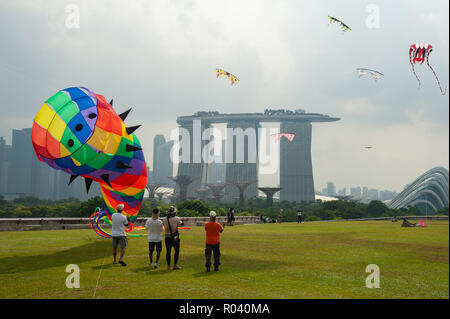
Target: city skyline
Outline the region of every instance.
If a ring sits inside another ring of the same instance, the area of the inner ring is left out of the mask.
[[[130,123],[142,124],[139,133],[146,158],[153,159],[153,136],[163,134],[167,139],[176,125],[176,115],[187,115],[196,111],[243,112],[260,112],[267,108],[304,109],[308,112],[328,114],[343,119],[332,125],[314,125],[312,136],[312,167],[316,185],[323,185],[332,180],[338,185],[367,185],[371,188],[401,191],[404,185],[432,167],[449,167],[448,97],[441,96],[433,75],[426,67],[416,67],[423,84],[419,90],[409,62],[408,50],[411,43],[426,42],[434,45],[430,60],[444,86],[448,83],[448,1],[434,1],[425,6],[419,1],[379,1],[380,28],[367,28],[367,3],[325,1],[321,2],[271,1],[267,0],[223,3],[197,0],[187,3],[170,4],[158,1],[125,5],[117,1],[74,1],[80,8],[80,29],[66,28],[66,3],[55,1],[0,1],[0,34],[5,44],[0,54],[0,89],[1,103],[0,134],[11,145],[11,129],[30,127],[36,112],[46,99],[60,89],[73,86],[86,86],[103,93],[109,100],[113,97],[115,110],[121,112],[133,107],[129,117]],[[327,18],[330,14],[344,19],[353,30],[344,34],[328,25]],[[359,78],[356,70],[360,67],[376,68],[385,75],[376,82],[369,78]],[[232,86],[223,78],[215,79],[215,67],[222,67],[236,75],[240,80]],[[279,175],[273,174],[260,177],[264,186],[278,186]]]

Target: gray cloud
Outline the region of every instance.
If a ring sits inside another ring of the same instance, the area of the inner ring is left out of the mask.
[[[78,85],[86,86],[114,101],[117,110],[135,107],[126,122],[144,125],[138,132],[148,161],[151,165],[153,136],[159,132],[169,136],[177,115],[188,115],[199,110],[216,110],[222,112],[260,112],[269,107],[299,108],[341,117],[342,121],[335,123],[313,124],[313,160],[316,188],[321,188],[331,179],[341,188],[356,185],[397,190],[434,165],[448,166],[448,96],[441,96],[431,72],[426,65],[416,67],[423,84],[419,91],[407,57],[409,45],[416,42],[427,42],[435,46],[430,61],[445,86],[448,82],[448,1],[434,1],[426,4],[422,1],[379,1],[381,29],[368,29],[365,25],[367,1],[162,1],[50,1],[0,0],[0,36],[2,43],[0,54],[0,92],[1,104],[0,134],[10,139],[12,128],[29,127],[41,104],[50,96],[62,88]],[[80,29],[65,28],[66,5],[72,3],[80,6]],[[386,75],[376,83],[370,78],[358,79],[355,67],[367,67],[379,70]],[[226,78],[215,79],[215,67],[222,67],[237,75],[242,80],[232,88]],[[352,28],[351,32],[342,35],[337,27],[327,25],[327,15],[337,16]],[[363,152],[360,147],[369,143],[376,146],[371,153]],[[277,176],[263,178],[275,185]]]

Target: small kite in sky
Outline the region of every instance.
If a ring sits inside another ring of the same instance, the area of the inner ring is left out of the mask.
[[[341,28],[342,32],[347,32],[352,30],[344,23],[338,19],[335,18],[331,16],[328,16],[329,25],[334,24],[338,24]]]
[[[359,78],[367,74],[370,74],[375,81],[376,81],[381,78],[381,77],[385,75],[377,71],[369,69],[363,68],[356,68],[357,71],[358,69]]]
[[[279,141],[282,137],[286,137],[291,143],[295,136],[295,134],[291,133],[276,133],[271,135],[275,142]]]
[[[374,147],[370,146],[365,146],[365,149],[372,149]]]
[[[217,78],[221,76],[226,76],[230,79],[231,85],[232,85],[240,80],[237,77],[230,73],[222,69],[216,69],[216,76]]]
[[[417,75],[414,68],[414,64],[418,63],[422,64],[426,60],[427,65],[432,71],[435,77],[442,95],[446,94],[446,87],[443,91],[440,82],[434,70],[429,63],[429,56],[432,51],[432,45],[420,43],[416,43],[411,45],[409,51],[410,63],[412,67],[412,70],[415,76],[419,83],[419,89],[421,85],[420,80]]]

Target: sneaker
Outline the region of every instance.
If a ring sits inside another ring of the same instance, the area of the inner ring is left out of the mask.
[[[125,262],[121,261],[119,261],[119,264],[123,265],[121,266],[126,266],[127,264]]]
[[[211,269],[210,266],[206,266],[206,272],[210,272]]]
[[[155,269],[158,268],[158,263],[154,263],[154,265],[153,265]]]
[[[182,269],[180,266],[176,265],[172,268],[175,270]]]
[[[215,266],[214,269],[214,271],[219,271],[219,267],[217,266]]]

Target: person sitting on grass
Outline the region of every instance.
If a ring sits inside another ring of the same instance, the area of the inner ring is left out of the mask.
[[[174,264],[173,269],[177,270],[182,268],[177,264],[178,262],[180,246],[180,239],[178,229],[179,226],[183,224],[180,218],[176,216],[176,209],[174,206],[170,206],[167,213],[167,218],[163,220],[163,224],[165,229],[165,235],[166,255],[166,259],[168,267],[168,271],[172,269],[170,265],[171,263],[171,254],[172,246],[174,249]]]
[[[414,227],[417,225],[414,223],[412,223],[406,220],[406,218],[403,218],[403,222],[401,226],[402,227]]]
[[[160,212],[156,207],[153,211],[151,218],[147,220],[145,226],[148,231],[148,242],[149,252],[150,266],[154,266],[154,268],[158,268],[158,264],[160,256],[162,249],[162,241],[163,223],[159,218]],[[157,262],[153,263],[153,252],[156,246],[156,261]]]
[[[211,265],[211,261],[212,253],[214,254],[214,271],[218,271],[220,263],[220,233],[222,233],[225,226],[225,223],[222,228],[222,225],[216,221],[216,212],[212,211],[211,210],[210,214],[210,221],[206,223],[205,222],[206,240],[205,254],[206,260],[206,271],[210,272]]]
[[[118,210],[111,216],[112,222],[112,233],[113,255],[113,264],[117,264],[116,260],[117,252],[117,248],[120,243],[121,251],[118,263],[122,265],[122,266],[126,266],[126,264],[123,260],[127,245],[127,240],[125,232],[125,226],[128,226],[128,217],[122,214],[124,208],[124,204],[118,204],[116,208]]]

